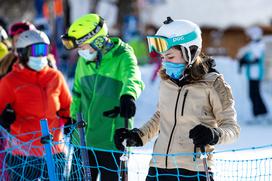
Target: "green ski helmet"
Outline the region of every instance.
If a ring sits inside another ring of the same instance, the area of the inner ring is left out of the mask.
[[[98,37],[104,37],[108,35],[108,30],[107,26],[104,21],[105,20],[96,14],[88,14],[81,17],[74,22],[69,28],[67,33],[61,36],[61,39],[63,44],[66,49],[73,49],[78,47],[79,45],[84,44],[90,44]]]

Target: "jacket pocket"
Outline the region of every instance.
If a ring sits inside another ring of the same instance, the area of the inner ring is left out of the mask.
[[[212,109],[206,106],[204,106],[201,112],[201,119],[204,121],[210,120],[214,120],[215,117],[212,111]]]
[[[184,112],[186,101],[187,96],[189,91],[187,90],[189,89],[186,89],[184,94],[183,99],[181,111],[181,116],[185,115],[184,114]]]

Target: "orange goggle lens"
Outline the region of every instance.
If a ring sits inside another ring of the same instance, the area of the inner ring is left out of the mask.
[[[71,50],[69,49],[73,49],[77,47],[73,40],[69,39],[62,38],[61,41],[62,39],[62,43],[66,49]]]
[[[168,50],[168,44],[166,40],[167,39],[161,38],[163,37],[148,36],[147,39],[148,40],[149,52],[152,52],[154,50],[159,53],[162,53]]]

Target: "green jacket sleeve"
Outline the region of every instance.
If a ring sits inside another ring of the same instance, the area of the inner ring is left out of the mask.
[[[77,113],[80,111],[80,102],[81,92],[81,88],[80,84],[81,72],[80,74],[82,67],[82,59],[80,58],[79,57],[78,62],[76,68],[74,82],[72,92],[72,103],[70,109],[71,116],[73,119],[77,119],[76,118]]]
[[[120,95],[120,97],[125,94],[126,94],[133,96],[135,100],[136,99],[139,97],[141,92],[144,88],[144,84],[141,80],[141,74],[139,68],[137,64],[137,60],[132,50],[130,51],[128,51],[122,54],[121,59],[121,64],[122,80],[123,86]]]

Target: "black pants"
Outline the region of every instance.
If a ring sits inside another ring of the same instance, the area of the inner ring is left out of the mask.
[[[103,181],[118,181],[120,168],[119,169],[120,163],[120,158],[121,154],[120,153],[108,152],[98,151],[88,150],[89,159],[91,175],[92,181],[96,181],[98,177],[99,174],[100,176],[100,180]],[[80,154],[80,150],[76,148],[74,155],[72,163],[72,167],[70,179],[68,180],[84,180],[84,169],[82,165]]]
[[[160,168],[150,167],[148,173],[148,177],[147,175],[146,181],[206,181],[206,176],[205,172],[197,172],[179,168],[180,169],[164,169]],[[210,180],[213,181],[214,181],[213,178],[212,173],[210,173]]]
[[[266,114],[267,112],[267,110],[262,99],[260,92],[260,81],[258,80],[250,80],[249,83],[249,93],[250,99],[252,103],[253,111],[254,116],[257,116],[262,114]]]
[[[49,179],[46,162],[43,158],[31,156],[19,156],[15,155],[7,154],[7,158],[6,160],[9,180],[16,181],[21,181],[36,180],[40,179],[41,180],[49,180]],[[53,157],[54,161],[56,170],[55,172],[58,178],[61,179],[63,178],[64,161],[64,153],[54,154]]]

